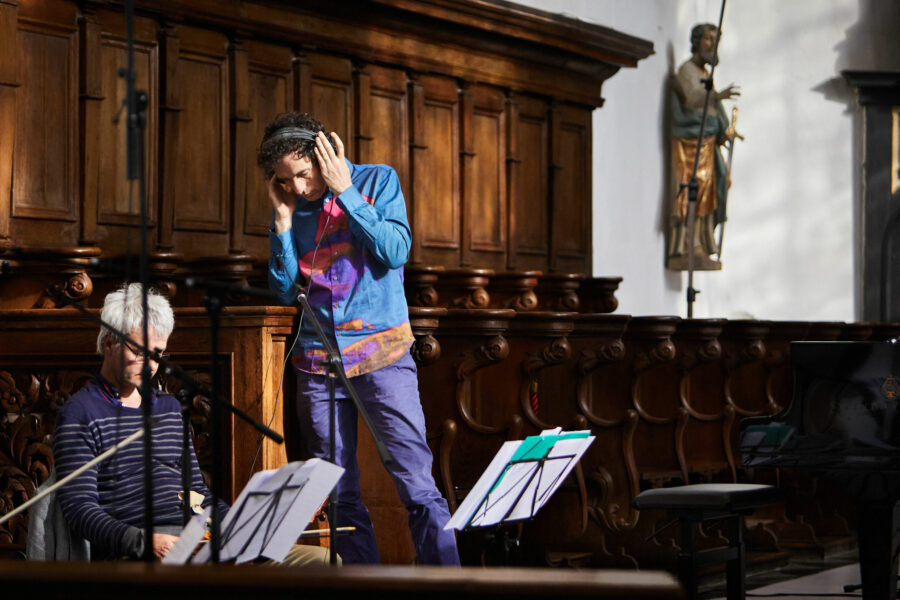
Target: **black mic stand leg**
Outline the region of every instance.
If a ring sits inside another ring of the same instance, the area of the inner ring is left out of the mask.
[[[182,388],[177,392],[176,396],[180,403],[183,423],[182,456],[182,506],[184,527],[188,524],[192,516],[192,510],[190,494],[192,482],[191,438],[191,407],[193,395],[193,391],[188,389],[186,383],[182,381]]]
[[[210,321],[211,371],[210,375],[212,394],[210,412],[211,423],[212,467],[211,479],[212,487],[211,536],[211,563],[218,563],[221,538],[220,531],[221,517],[219,507],[219,500],[222,491],[221,412],[218,400],[219,392],[218,336],[223,299],[218,295],[208,290],[203,300]]]
[[[336,368],[336,361],[342,360],[335,354],[329,354],[327,361],[327,376],[329,395],[329,453],[331,464],[338,464],[336,458],[336,392],[335,388],[337,375]],[[337,564],[337,526],[336,522],[338,493],[336,484],[332,489],[329,495],[329,504],[327,512],[329,521],[330,542],[329,547],[329,562],[332,566]]]

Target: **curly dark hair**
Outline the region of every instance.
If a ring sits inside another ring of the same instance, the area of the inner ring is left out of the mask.
[[[707,30],[717,31],[717,26],[710,23],[696,24],[692,29],[690,37],[691,47],[691,53],[693,54],[700,50],[700,41]]]
[[[309,130],[313,132],[325,131],[323,124],[308,113],[287,112],[279,115],[267,125],[258,152],[258,165],[264,170],[267,180],[271,177],[279,161],[287,154],[294,154],[308,158],[313,164],[317,164],[314,152],[315,140],[292,137],[270,140],[277,131],[286,127],[295,127]]]

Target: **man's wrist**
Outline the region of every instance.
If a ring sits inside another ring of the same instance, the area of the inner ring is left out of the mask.
[[[284,233],[292,229],[292,221],[289,219],[284,221],[278,220],[275,221],[273,227],[274,232],[279,235]]]

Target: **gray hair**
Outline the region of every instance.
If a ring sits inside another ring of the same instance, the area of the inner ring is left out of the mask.
[[[142,287],[140,283],[132,283],[116,290],[105,297],[101,317],[103,322],[123,333],[128,335],[133,331],[143,327]],[[148,312],[149,316],[148,329],[155,333],[158,337],[168,338],[174,328],[174,313],[167,299],[150,287],[147,291]],[[113,335],[117,344],[122,342],[104,324],[101,328],[97,341],[97,350],[98,354],[104,355],[104,340],[109,335]]]

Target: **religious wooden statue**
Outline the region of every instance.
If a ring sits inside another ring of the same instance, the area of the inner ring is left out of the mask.
[[[714,65],[717,27],[711,24],[699,24],[692,28],[691,38],[692,57],[680,66],[672,82],[672,152],[674,171],[678,186],[672,212],[668,244],[667,267],[676,270],[688,270],[688,248],[693,248],[695,270],[720,270],[721,235],[725,217],[730,165],[726,166],[719,147],[729,143],[729,155],[736,134],[720,101],[741,95],[738,88],[732,85],[720,91],[713,89],[708,95],[705,82],[710,76],[707,65]],[[698,145],[701,151],[697,171],[698,189],[693,243],[688,243],[690,224],[688,220],[688,183],[692,176]],[[698,142],[704,104],[708,101],[702,144]],[[716,226],[720,226],[718,241],[716,235]]]

